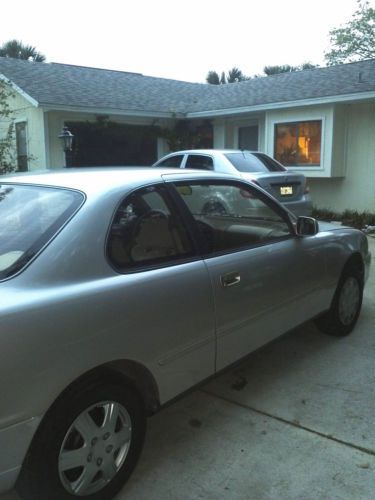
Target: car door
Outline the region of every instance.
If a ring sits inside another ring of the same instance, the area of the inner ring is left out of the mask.
[[[215,349],[214,306],[209,274],[203,261],[197,253],[180,217],[163,185],[154,185],[136,191],[124,199],[117,210],[110,229],[106,254],[111,264],[120,275],[124,286],[120,296],[115,299],[120,310],[117,314],[125,319],[124,334],[129,335],[129,331],[133,331],[132,350],[135,358],[146,364],[157,380],[161,402],[168,400],[214,373]],[[137,352],[142,353],[139,359]]]
[[[267,342],[320,312],[326,299],[321,277],[325,268],[324,252],[319,251],[320,243],[317,237],[301,238],[296,236],[292,225],[285,211],[261,192],[248,184],[226,181],[206,181],[176,184],[176,188],[188,208],[201,234],[204,261],[210,276],[215,302],[217,345],[216,369],[219,370]],[[207,212],[201,209],[207,197],[225,198],[230,209],[227,213],[211,211]]]

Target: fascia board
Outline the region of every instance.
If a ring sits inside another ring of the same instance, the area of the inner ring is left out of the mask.
[[[38,107],[39,105],[38,101],[33,98],[23,90],[10,79],[3,74],[0,74],[0,80],[4,81],[9,83],[13,90],[19,94],[29,102],[35,107]]]
[[[97,114],[126,116],[137,117],[160,118],[185,118],[185,114],[172,112],[150,111],[128,110],[124,109],[112,108],[101,108],[74,106],[47,104],[42,103],[41,105],[45,111],[59,111],[76,112],[93,114]]]

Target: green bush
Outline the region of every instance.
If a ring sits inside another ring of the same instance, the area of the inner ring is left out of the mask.
[[[368,225],[372,226],[375,225],[375,214],[367,211],[359,212],[355,210],[346,210],[341,213],[335,212],[329,209],[322,209],[315,207],[313,209],[313,217],[319,220],[330,221],[341,221],[343,225],[351,226],[356,228],[361,229]]]

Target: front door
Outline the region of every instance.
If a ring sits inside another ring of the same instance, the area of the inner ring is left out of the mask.
[[[243,150],[258,151],[258,136],[259,134],[258,129],[258,125],[247,126],[239,127],[238,132],[238,148]]]

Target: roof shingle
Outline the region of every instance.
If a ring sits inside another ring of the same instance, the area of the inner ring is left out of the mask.
[[[163,113],[171,114],[180,113],[217,111],[237,108],[318,98],[375,92],[375,59],[348,64],[255,78],[248,81],[224,85],[212,85],[186,82],[146,76],[141,74],[53,63],[39,63],[7,58],[0,58],[0,73],[10,80],[42,106],[68,107],[80,109],[105,109],[123,113],[144,112],[152,114]]]

